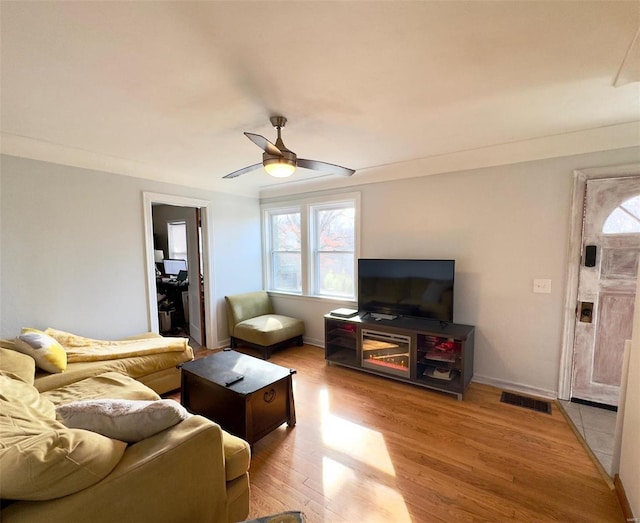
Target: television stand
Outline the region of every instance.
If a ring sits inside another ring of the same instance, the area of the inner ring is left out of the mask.
[[[325,359],[330,364],[336,364],[380,376],[456,395],[460,401],[473,375],[474,326],[399,316],[394,319],[376,318],[377,313],[363,314],[348,318],[339,318],[329,314],[325,315]]]

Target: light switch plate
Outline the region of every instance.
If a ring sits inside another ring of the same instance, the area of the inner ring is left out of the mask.
[[[551,279],[533,279],[533,293],[540,293],[551,294]]]

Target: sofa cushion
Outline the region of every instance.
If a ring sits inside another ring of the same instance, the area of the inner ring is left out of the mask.
[[[68,495],[93,485],[109,474],[122,457],[127,444],[88,431],[68,429],[52,417],[51,402],[40,397],[34,386],[0,373],[0,468],[3,477],[0,483],[0,495],[1,499],[26,500],[48,500]]]
[[[97,399],[78,401],[63,405],[59,405],[56,409],[56,417],[68,427],[89,430],[114,439],[134,443],[153,435],[175,425],[191,416],[178,402],[168,399],[150,401],[144,400]]]
[[[237,324],[235,327],[233,336],[249,342],[264,346],[272,345],[304,334],[304,322],[298,319],[276,314],[268,314],[248,319]]]
[[[167,369],[175,369],[176,365],[193,359],[193,352],[190,346],[184,352],[170,352],[141,356],[131,357],[114,360],[87,362],[70,363],[64,373],[55,374],[43,373],[36,373],[35,386],[42,392],[66,386],[89,377],[96,376],[108,372],[117,372],[135,378],[140,378]]]
[[[26,418],[30,417],[55,420],[55,405],[48,399],[42,397],[34,386],[16,378],[14,374],[7,373],[3,370],[0,374],[0,404],[3,410],[0,410],[0,416],[5,414],[4,407],[12,406],[12,411]],[[4,441],[5,433],[0,433],[0,438]]]
[[[57,406],[81,400],[102,399],[113,398],[131,400],[157,400],[161,397],[153,390],[131,377],[115,372],[108,372],[99,375],[83,379],[77,382],[55,389],[41,393],[41,396],[50,400]]]
[[[249,468],[251,454],[249,445],[246,441],[223,430],[222,432],[223,438],[223,447],[225,459],[225,471],[226,481],[231,481],[245,474]]]
[[[16,351],[14,342],[6,342],[6,340],[1,340],[0,353],[0,371],[11,374],[20,379],[26,383],[30,384],[34,384],[35,368],[35,360],[31,357]]]
[[[33,329],[23,329],[22,334],[15,338],[15,342],[16,350],[34,358],[36,365],[40,368],[51,373],[59,373],[64,371],[67,366],[67,358],[65,350],[55,339],[41,331]]]

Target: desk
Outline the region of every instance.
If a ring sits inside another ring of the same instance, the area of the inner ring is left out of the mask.
[[[157,292],[166,296],[165,300],[159,303],[159,311],[174,310],[173,317],[171,324],[171,330],[181,327],[188,333],[188,324],[187,320],[188,316],[185,312],[182,297],[182,293],[188,291],[189,284],[184,282],[164,281],[158,278],[156,281]],[[163,305],[166,299],[168,305]]]

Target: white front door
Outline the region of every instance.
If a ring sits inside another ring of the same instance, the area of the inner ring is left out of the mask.
[[[579,273],[577,313],[574,342],[571,397],[603,404],[617,406],[625,340],[631,338],[638,263],[640,255],[640,177],[587,180],[582,239],[582,257]]]

